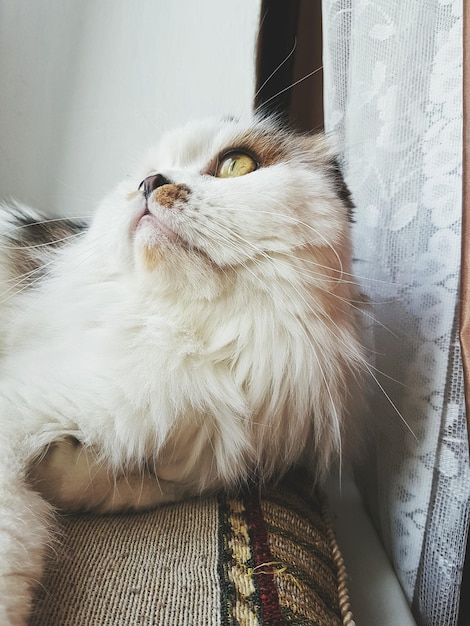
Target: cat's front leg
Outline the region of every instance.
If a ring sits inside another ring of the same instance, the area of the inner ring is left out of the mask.
[[[94,449],[83,445],[74,437],[67,437],[51,444],[46,454],[30,466],[29,476],[31,483],[45,498],[59,508],[71,511],[95,511],[103,513],[126,510],[144,510],[166,503],[177,501],[187,494],[187,489],[183,484],[158,478],[154,473],[137,467],[113,469],[106,461],[99,457]]]
[[[16,457],[13,451],[0,440],[0,625],[5,626],[26,626],[28,620],[34,588],[40,582],[44,556],[50,537],[49,529],[52,515],[52,507],[37,493],[30,488],[24,478],[24,469],[21,460]]]

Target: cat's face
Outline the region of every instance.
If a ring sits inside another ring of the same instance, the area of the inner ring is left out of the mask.
[[[211,120],[187,126],[165,136],[136,173],[122,184],[103,204],[97,217],[99,227],[123,254],[129,264],[139,272],[153,273],[166,266],[174,269],[182,265],[212,268],[223,272],[237,267],[258,266],[275,257],[288,257],[308,245],[316,249],[334,249],[334,262],[339,270],[347,225],[346,210],[337,195],[331,167],[332,156],[323,137],[294,136],[281,130],[271,121],[256,120],[246,124],[232,120],[220,121]]]

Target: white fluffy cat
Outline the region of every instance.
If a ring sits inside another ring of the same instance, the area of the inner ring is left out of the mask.
[[[103,201],[89,225],[82,228],[65,220],[48,221],[30,210],[4,207],[0,215],[0,278],[2,285],[0,312],[0,624],[25,625],[29,611],[32,585],[39,581],[53,505],[72,510],[110,511],[143,508],[251,480],[267,481],[299,463],[310,469],[313,481],[323,476],[339,450],[359,394],[358,381],[364,363],[355,320],[356,287],[351,275],[348,205],[337,179],[333,156],[324,138],[294,135],[279,128],[273,120],[257,119],[247,122],[210,120],[187,126],[165,137],[139,170]]]

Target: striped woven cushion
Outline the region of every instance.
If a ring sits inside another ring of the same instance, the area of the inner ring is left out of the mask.
[[[278,486],[269,490],[260,498],[257,492],[249,491],[236,497],[225,495],[188,501],[144,513],[107,516],[78,515],[63,517],[60,521],[59,539],[42,586],[38,590],[30,626],[199,626],[318,625],[327,626],[352,625],[344,565],[331,528],[323,495],[313,497],[304,491],[300,476],[291,474]]]

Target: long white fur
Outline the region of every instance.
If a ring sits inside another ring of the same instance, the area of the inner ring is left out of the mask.
[[[5,304],[0,306],[2,329],[0,371],[0,623],[15,626],[26,624],[32,584],[38,580],[49,528],[50,505],[29,486],[30,481],[52,502],[71,509],[111,510],[151,506],[224,486],[233,487],[252,477],[267,481],[299,462],[310,468],[313,481],[322,477],[339,451],[359,394],[357,380],[363,361],[352,305],[358,298],[351,280],[349,224],[331,172],[332,153],[323,138],[295,137],[282,132],[269,119],[244,122],[210,120],[193,124],[165,137],[140,168],[101,203],[86,234],[62,248],[51,263],[49,275],[30,290],[14,289],[6,254],[0,265]],[[248,136],[260,137],[274,156],[254,172],[236,179],[219,179],[206,172],[209,163]],[[156,225],[139,223],[146,200],[138,189],[140,181],[154,172],[190,189],[188,200],[167,208],[151,204],[159,219],[179,236],[175,243]],[[12,229],[8,212],[3,212],[0,229]],[[281,156],[276,156],[276,142],[282,145]]]

